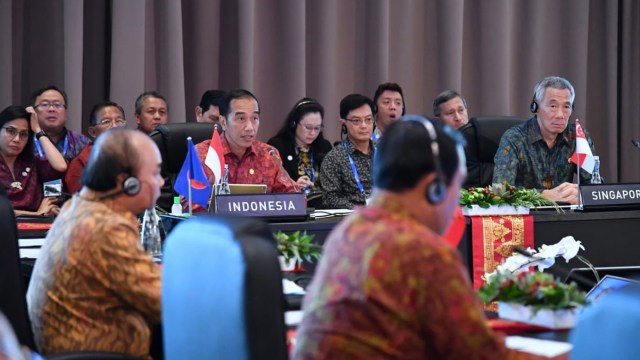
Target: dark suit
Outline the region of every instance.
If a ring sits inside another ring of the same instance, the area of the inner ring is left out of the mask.
[[[295,143],[287,140],[282,137],[274,137],[268,140],[268,144],[274,146],[278,151],[283,162],[283,166],[292,179],[295,181],[301,176],[298,173],[298,166],[299,158],[295,148]],[[325,156],[332,148],[330,141],[324,140],[317,144],[312,148],[314,161],[314,168],[319,171],[321,163]]]

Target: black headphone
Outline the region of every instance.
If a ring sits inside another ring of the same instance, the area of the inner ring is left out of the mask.
[[[403,121],[411,121],[418,122],[424,125],[429,137],[431,151],[433,159],[436,175],[435,179],[428,185],[425,195],[428,202],[434,205],[441,203],[444,199],[446,192],[446,186],[443,180],[443,174],[440,160],[439,149],[439,145],[437,139],[437,135],[435,127],[431,122],[422,116],[414,115],[403,116]]]
[[[531,104],[530,105],[530,111],[533,113],[537,113],[539,107],[536,101],[536,94],[534,93]],[[575,103],[572,102],[571,107],[573,113],[575,107]]]
[[[341,127],[341,134],[342,134],[346,135],[348,132],[348,130],[345,124],[342,124]]]
[[[129,196],[135,196],[140,192],[141,188],[141,182],[136,176],[130,176],[123,181],[123,185],[121,189],[113,190],[106,193],[99,197],[98,200],[102,200],[123,193]]]
[[[297,111],[301,106],[309,104],[317,104],[317,102],[313,100],[304,100],[300,102],[294,107],[294,113],[297,112]],[[295,129],[298,123],[294,118],[290,125],[292,129]]]

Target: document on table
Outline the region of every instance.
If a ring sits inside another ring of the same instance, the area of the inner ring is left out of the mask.
[[[569,352],[572,348],[572,344],[566,342],[562,342],[517,336],[508,336],[505,341],[506,347],[512,349],[536,355],[548,357],[554,357]]]
[[[25,248],[40,247],[44,244],[45,238],[30,238],[26,239],[19,239],[19,247],[21,248]]]

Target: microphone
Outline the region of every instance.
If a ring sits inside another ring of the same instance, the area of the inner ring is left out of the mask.
[[[593,288],[597,283],[578,273],[573,273],[572,278],[579,284],[586,288]],[[547,269],[549,273],[561,277],[566,277],[570,272],[565,265],[556,263],[556,266]],[[514,246],[513,251],[518,253],[524,256],[529,258],[536,259],[533,255],[526,251],[527,250],[520,246]]]
[[[268,152],[271,156],[276,164],[278,165],[280,169],[283,173],[288,179],[295,193],[300,191],[296,191],[297,189],[296,185],[291,178],[288,173],[284,168],[282,165],[281,161],[279,161],[277,157],[273,148],[270,148]]]
[[[639,149],[640,149],[640,139],[632,139],[631,141],[634,146]]]

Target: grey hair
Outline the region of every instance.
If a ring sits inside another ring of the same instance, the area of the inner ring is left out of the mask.
[[[169,112],[169,107],[168,103],[164,97],[159,93],[156,91],[146,91],[139,95],[135,102],[135,115],[139,115],[141,113],[143,104],[145,99],[150,97],[152,98],[156,98],[160,99],[164,101],[167,107],[167,112]]]
[[[552,88],[560,90],[567,89],[569,90],[571,99],[570,100],[573,105],[575,97],[575,92],[574,88],[570,82],[566,79],[562,77],[558,76],[549,76],[541,80],[535,85],[534,90],[534,96],[535,102],[539,104],[542,103],[544,96],[544,92],[546,88]]]

